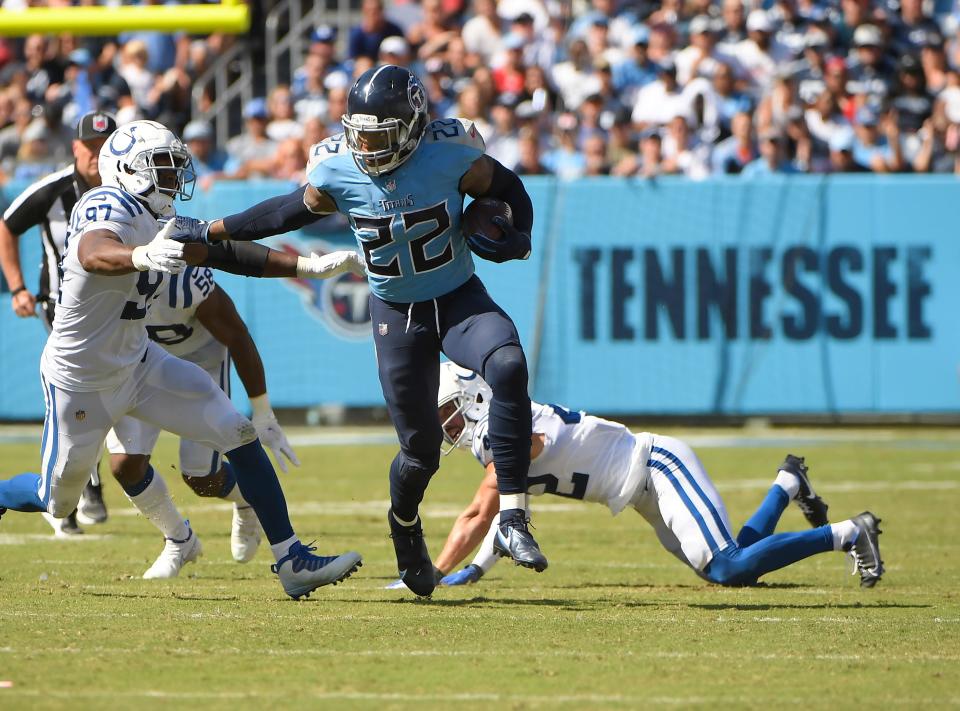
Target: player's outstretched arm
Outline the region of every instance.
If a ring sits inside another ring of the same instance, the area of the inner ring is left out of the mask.
[[[254,242],[236,242],[228,240],[206,245],[207,255],[201,266],[245,276],[261,278],[313,278],[324,279],[333,277],[348,271],[361,275],[365,275],[363,258],[355,250],[343,250],[321,255],[314,253],[306,257],[296,254],[275,250]]]
[[[299,229],[337,211],[337,206],[331,197],[308,184],[288,194],[267,199],[239,213],[211,222],[202,236],[205,241],[212,242],[221,240],[250,241],[284,233]]]
[[[229,295],[216,285],[213,290],[197,309],[196,314],[199,321],[218,341],[226,345],[239,377],[250,400],[253,411],[252,420],[262,444],[271,450],[281,470],[286,473],[287,469],[284,457],[298,467],[300,462],[279,425],[271,408],[267,393],[265,373],[258,349]]]
[[[137,271],[154,271],[177,274],[184,270],[188,263],[198,263],[202,258],[201,253],[205,253],[202,245],[187,245],[168,239],[173,227],[171,221],[161,229],[149,244],[135,247],[125,245],[118,235],[106,229],[92,229],[81,234],[77,248],[77,257],[83,269],[89,272],[106,276],[127,274]]]
[[[491,157],[483,155],[473,162],[460,181],[460,191],[475,198],[490,197],[499,199],[511,206],[513,224],[495,217],[495,222],[504,232],[502,240],[491,240],[481,235],[474,235],[467,238],[475,254],[491,261],[498,262],[527,258],[531,250],[531,237],[533,222],[533,205],[520,178],[513,172]]]
[[[446,574],[462,561],[482,542],[499,510],[499,499],[494,466],[491,462],[486,468],[486,474],[469,506],[459,515],[450,532],[443,549],[435,561],[436,567]]]

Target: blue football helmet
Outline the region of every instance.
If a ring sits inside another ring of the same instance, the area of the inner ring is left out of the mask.
[[[393,65],[386,65],[371,69],[361,75],[349,93],[347,111],[342,118],[347,143],[359,168],[369,175],[378,176],[394,170],[410,157],[419,144],[428,121],[428,105],[426,91],[420,80],[406,68]]]

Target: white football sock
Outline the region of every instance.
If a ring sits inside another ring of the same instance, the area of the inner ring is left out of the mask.
[[[505,494],[501,493],[499,496],[499,510],[502,511],[512,509],[518,509],[525,510],[526,506],[526,494],[521,493],[517,494]]]
[[[271,544],[270,548],[275,560],[279,562],[282,558],[286,556],[289,551],[289,548],[294,544],[299,542],[298,536],[294,535],[288,539],[276,544]]]
[[[841,522],[830,525],[831,531],[833,538],[833,548],[837,551],[846,551],[854,544],[859,534],[859,529],[853,521],[846,520]]]
[[[175,506],[170,495],[164,480],[159,474],[155,473],[152,480],[140,494],[127,497],[135,507],[168,538],[176,540],[185,540],[189,534],[189,529],[180,513]]]
[[[239,485],[235,484],[225,495],[219,498],[227,501],[231,501],[241,507],[249,506],[249,503],[244,498],[240,490]]]
[[[779,470],[774,484],[781,487],[787,494],[791,501],[796,498],[799,492],[800,484],[799,478],[794,474],[783,470]]]

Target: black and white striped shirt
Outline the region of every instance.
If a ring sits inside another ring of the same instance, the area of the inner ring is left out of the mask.
[[[3,215],[3,220],[13,235],[19,236],[35,225],[39,225],[43,244],[43,261],[41,267],[39,295],[55,303],[59,293],[59,280],[57,267],[62,253],[71,211],[80,196],[90,188],[85,181],[76,171],[72,164],[32,184],[12,202]]]

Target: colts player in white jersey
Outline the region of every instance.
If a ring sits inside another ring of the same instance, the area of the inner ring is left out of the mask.
[[[161,345],[169,353],[202,367],[226,394],[230,396],[230,370],[232,361],[249,397],[253,411],[252,421],[262,443],[271,450],[281,470],[286,471],[285,457],[299,467],[299,462],[271,409],[263,366],[257,347],[228,294],[216,283],[212,269],[189,266],[180,275],[172,275],[147,316],[146,330],[151,340]],[[201,443],[184,438],[180,442],[179,461],[184,482],[199,496],[222,498],[234,504],[231,538],[232,555],[237,562],[248,562],[254,557],[260,542],[260,525],[252,508],[242,496],[232,466],[218,452]],[[143,577],[148,579],[176,577],[185,563],[195,561],[201,553],[200,541],[180,514],[169,496],[154,496],[149,506],[139,506],[138,496],[130,496],[131,501],[165,536],[164,550]],[[125,416],[115,424],[107,438],[112,473],[126,491],[144,479],[160,430],[155,426],[131,416]],[[159,488],[167,489],[159,474],[153,474]]]
[[[535,495],[548,493],[606,505],[614,515],[631,506],[652,525],[663,547],[708,581],[723,585],[753,585],[761,576],[814,554],[834,550],[851,552],[863,587],[873,587],[884,572],[878,546],[879,520],[870,511],[833,525],[827,522],[827,506],[813,490],[802,458],[788,455],[762,505],[734,538],[723,502],[699,460],[690,447],[678,439],[651,433],[633,433],[620,424],[553,405],[534,404],[528,493]],[[476,374],[446,362],[442,366],[438,405],[449,453],[455,446],[468,448],[487,471],[473,501],[458,518],[436,563],[439,573],[448,573],[479,544],[478,554],[467,567],[441,579],[443,585],[474,583],[496,563],[492,541],[496,529],[497,501],[494,467],[487,439],[487,405],[490,391]],[[796,502],[814,529],[800,532],[774,534],[778,519],[791,500]]]
[[[315,556],[294,533],[280,484],[251,421],[238,412],[225,394],[201,367],[170,355],[147,337],[146,317],[169,277],[206,258],[206,248],[169,240],[176,226],[174,218],[161,228],[159,219],[175,217],[174,198],[190,199],[194,179],[191,156],[179,138],[156,121],[135,121],[115,131],[101,149],[99,164],[102,186],[86,192],[74,207],[61,264],[61,288],[52,331],[41,358],[41,377],[47,408],[42,446],[42,474],[27,473],[0,482],[0,516],[8,510],[47,512],[62,518],[74,510],[105,435],[123,416],[129,415],[224,453],[234,469],[242,494],[254,509],[268,539],[277,563],[272,567],[287,594],[295,599],[349,576],[362,562],[356,552],[330,557]],[[149,468],[142,480],[125,489],[132,498],[149,492],[156,481]]]

